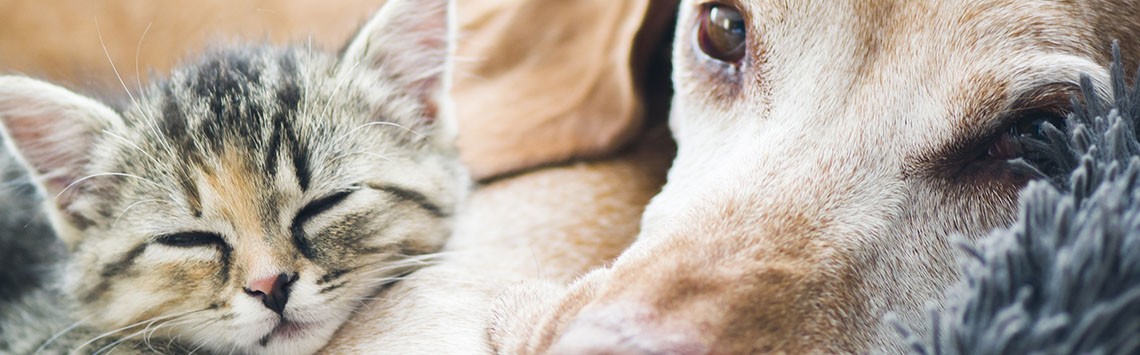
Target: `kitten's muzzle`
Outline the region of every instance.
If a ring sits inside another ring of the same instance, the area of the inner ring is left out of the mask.
[[[259,300],[269,309],[279,314],[282,314],[287,303],[290,289],[298,278],[298,274],[281,273],[276,276],[253,281],[249,286],[244,289],[247,294]]]

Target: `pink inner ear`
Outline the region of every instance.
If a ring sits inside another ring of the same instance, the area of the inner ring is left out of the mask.
[[[437,102],[438,98],[434,94],[433,90],[439,90],[439,79],[425,79],[415,85],[420,86],[419,93],[419,100],[423,108],[422,115],[425,123],[430,124],[434,124],[438,117],[439,111],[439,103]]]
[[[88,165],[93,146],[103,129],[117,125],[121,120],[116,112],[100,103],[57,86],[29,78],[0,76],[0,118],[8,145],[15,148],[13,152],[20,157],[48,195],[53,198],[81,177]],[[70,196],[60,196],[57,202],[60,207],[66,207],[71,201]]]
[[[438,101],[447,62],[449,42],[448,0],[391,0],[371,19],[345,50],[345,55],[351,57],[350,62],[358,60],[364,63],[381,66],[399,80],[404,91],[422,103],[424,117],[429,124],[435,121],[439,110]]]
[[[88,161],[88,154],[94,138],[85,128],[82,122],[69,122],[66,115],[75,113],[65,109],[55,113],[45,109],[23,111],[24,116],[7,117],[6,123],[11,135],[10,139],[31,169],[38,175],[51,193],[57,193],[76,179]]]
[[[428,123],[434,123],[438,115],[437,91],[441,89],[448,49],[448,29],[446,5],[432,4],[428,7],[436,6],[440,7],[424,9],[422,13],[417,13],[397,19],[393,25],[395,31],[392,36],[401,37],[413,44],[403,51],[390,58],[400,61],[397,69],[409,73],[408,77],[417,78],[409,84],[407,90],[416,94],[424,108],[423,116]]]

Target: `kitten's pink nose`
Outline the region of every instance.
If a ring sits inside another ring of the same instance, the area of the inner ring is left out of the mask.
[[[268,308],[279,314],[283,312],[288,299],[290,288],[299,276],[295,273],[291,275],[286,273],[282,273],[278,275],[253,281],[245,288],[245,292],[252,297],[258,299]]]

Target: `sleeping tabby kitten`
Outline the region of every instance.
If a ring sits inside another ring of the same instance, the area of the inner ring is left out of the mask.
[[[59,270],[61,286],[28,293],[0,318],[0,353],[77,353],[190,352],[286,354],[316,352],[354,311],[383,285],[415,268],[428,254],[438,251],[449,233],[449,218],[468,187],[451,143],[455,129],[439,113],[448,109],[442,98],[447,37],[447,1],[395,0],[386,5],[336,57],[300,48],[249,47],[215,51],[145,90],[121,111],[53,85],[22,77],[0,77],[0,127],[9,146],[31,171],[48,202],[47,213],[59,238],[68,246],[69,258]]]

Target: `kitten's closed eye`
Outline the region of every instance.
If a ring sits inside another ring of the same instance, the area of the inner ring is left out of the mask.
[[[306,237],[304,229],[305,222],[342,202],[358,189],[349,189],[340,191],[313,201],[301,209],[294,218],[291,228],[292,236],[294,243],[303,256],[310,259],[315,258],[316,254]]]
[[[185,232],[165,235],[155,238],[154,242],[160,244],[173,247],[183,248],[206,247],[217,247],[215,246],[227,247],[228,245],[222,237],[216,234],[207,232]]]

